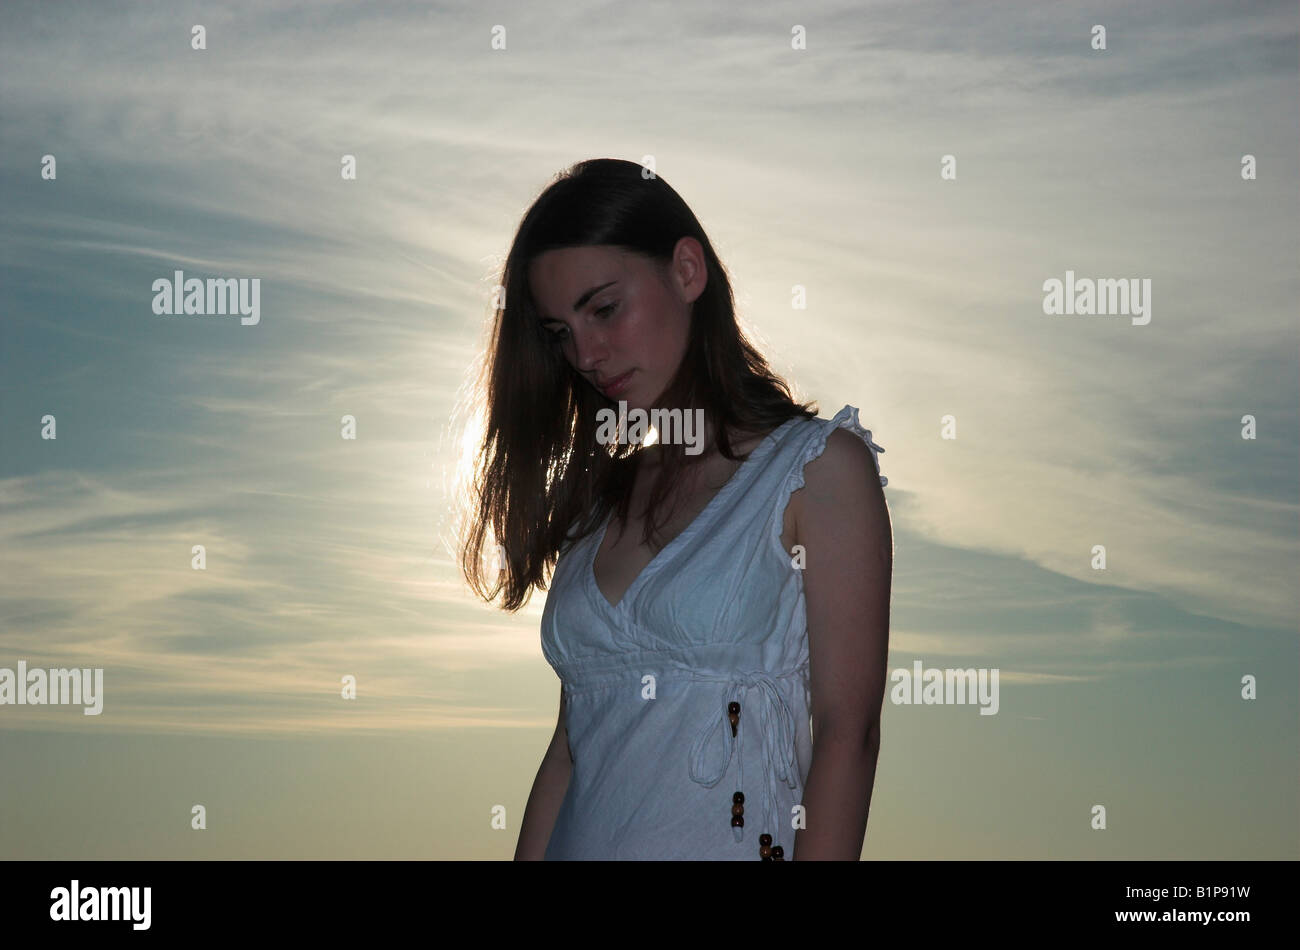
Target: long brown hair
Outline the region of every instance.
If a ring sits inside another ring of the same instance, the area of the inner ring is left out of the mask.
[[[722,457],[736,461],[726,431],[765,432],[794,417],[816,417],[816,403],[795,403],[789,388],[738,328],[729,278],[697,218],[673,188],[635,162],[592,158],[560,172],[524,214],[499,277],[505,304],[496,310],[487,351],[475,388],[483,413],[483,435],[475,450],[467,523],[462,527],[459,557],[462,572],[475,594],[490,602],[504,592],[500,607],[513,613],[526,603],[534,587],[545,591],[550,569],[568,545],[595,530],[613,507],[619,520],[626,523],[639,453],[626,443],[603,445],[597,441],[597,410],[617,407],[573,369],[543,329],[527,278],[530,261],[548,250],[602,245],[642,255],[664,274],[680,237],[691,236],[703,246],[707,267],[707,286],[692,305],[687,352],[657,406],[702,409],[715,426],[714,444]],[[653,546],[666,517],[656,520],[671,487],[689,463],[684,446],[664,444],[660,469],[649,497],[643,541]],[[494,578],[482,562],[488,526],[504,555]]]

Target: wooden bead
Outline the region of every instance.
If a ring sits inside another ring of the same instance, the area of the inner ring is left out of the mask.
[[[759,850],[760,856],[764,859],[770,859],[772,851],[772,848],[768,846],[762,846]]]
[[[744,806],[741,804],[733,804],[731,811],[733,815],[744,815]]]
[[[784,860],[784,851],[783,846],[777,845],[772,848],[772,856],[774,860]]]
[[[744,823],[743,815],[734,815],[731,819],[731,827],[743,827]]]
[[[772,845],[772,835],[764,833],[759,836],[759,842],[761,846],[767,847]]]
[[[743,804],[745,799],[743,793],[740,791],[736,791],[733,795],[733,802],[736,804]]]
[[[739,715],[740,709],[739,703],[735,701],[731,701],[728,705],[728,711],[729,715]]]

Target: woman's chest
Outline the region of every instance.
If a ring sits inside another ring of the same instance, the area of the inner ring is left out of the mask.
[[[608,603],[616,606],[641,574],[667,545],[688,529],[702,515],[736,470],[738,464],[719,457],[718,461],[729,464],[709,466],[688,483],[683,483],[665,502],[664,510],[670,512],[650,544],[643,539],[646,518],[645,509],[649,494],[651,475],[638,476],[633,488],[628,523],[624,526],[612,513],[598,545],[592,564],[592,571],[597,588]],[[797,507],[801,490],[793,494],[783,516],[781,542],[784,550],[789,551],[797,542]]]

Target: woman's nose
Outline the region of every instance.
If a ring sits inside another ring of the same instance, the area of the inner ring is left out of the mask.
[[[605,347],[603,334],[596,332],[584,332],[574,336],[575,356],[575,365],[583,372],[591,372],[604,356]]]

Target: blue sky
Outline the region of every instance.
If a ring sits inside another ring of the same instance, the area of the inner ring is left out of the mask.
[[[851,403],[879,445],[896,539],[890,665],[998,667],[1000,712],[888,705],[865,857],[1295,858],[1297,853],[1297,405],[1297,19],[1293,4],[862,3],[712,7],[673,2],[652,5],[224,4],[5,4],[0,22],[0,665],[104,667],[105,713],[1,705],[0,855],[7,857],[509,857],[537,763],[554,726],[558,688],[537,641],[543,594],[513,617],[470,598],[450,559],[463,385],[483,346],[491,285],[522,212],[558,170],[587,157],[647,157],[696,212],[730,272],[743,322],[778,370],[827,417]],[[188,276],[261,278],[261,319],[153,315],[151,282],[179,268]],[[1042,283],[1066,274],[1152,280],[1152,319],[1044,315]],[[197,840],[187,817],[196,800],[222,818]],[[1088,808],[1108,804],[1110,831],[1089,831]],[[342,675],[358,677],[358,702],[337,698]],[[507,832],[488,827],[496,803],[512,816]],[[1245,674],[1259,677],[1259,699],[1239,698]],[[1090,49],[1092,24],[1107,26],[1107,50]],[[357,181],[340,178],[342,155],[357,156]],[[190,569],[192,545],[207,547],[207,571]],[[192,24],[206,26],[207,50],[190,49]],[[339,438],[343,414],[356,416],[358,439]],[[807,50],[789,49],[794,24],[807,28]],[[1244,154],[1256,156],[1258,180],[1241,180]],[[807,287],[808,309],[791,308],[791,286]],[[39,437],[44,414],[56,416],[57,440]],[[1095,544],[1106,545],[1107,570],[1089,566]],[[43,155],[56,156],[57,179],[41,179]],[[1241,438],[1243,415],[1256,418],[1257,439]]]

